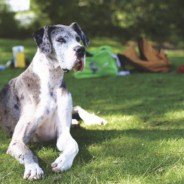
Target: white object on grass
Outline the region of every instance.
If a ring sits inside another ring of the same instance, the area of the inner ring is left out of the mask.
[[[104,119],[97,116],[93,113],[93,114],[88,113],[88,112],[81,108],[78,110],[78,113],[80,117],[84,122],[86,125],[95,125],[93,124],[103,125],[101,124],[106,125],[107,123],[108,122]]]

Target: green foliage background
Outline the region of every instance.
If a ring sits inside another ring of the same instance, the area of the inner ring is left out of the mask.
[[[183,12],[184,2],[183,0],[115,0],[54,0],[31,0],[31,9],[36,14],[36,18],[33,23],[26,28],[20,27],[14,19],[14,13],[8,11],[6,7],[0,9],[0,37],[11,37],[21,38],[30,37],[33,31],[38,29],[40,27],[50,24],[61,24],[68,25],[73,22],[78,22],[79,24],[89,37],[106,36],[116,38],[124,42],[131,40],[136,40],[141,36],[153,41],[160,42],[167,41],[176,45],[180,45],[184,40],[183,30],[184,28],[184,16]]]

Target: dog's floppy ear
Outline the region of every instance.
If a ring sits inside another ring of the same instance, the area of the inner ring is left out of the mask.
[[[49,34],[50,34],[50,33],[52,26],[45,26],[45,27],[40,29],[33,33],[33,37],[36,42],[37,45],[42,52],[46,54],[50,54],[52,51],[52,45]]]
[[[69,26],[74,29],[81,38],[82,40],[84,45],[87,46],[88,46],[89,42],[89,40],[84,33],[80,27],[76,22],[73,23]]]

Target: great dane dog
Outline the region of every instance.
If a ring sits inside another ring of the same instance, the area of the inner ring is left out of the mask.
[[[81,71],[84,69],[85,59],[85,48],[80,43],[82,39],[84,46],[88,46],[89,41],[77,23],[73,23],[69,26],[60,25],[46,26],[33,33],[33,36],[38,48],[33,60],[27,69],[20,75],[12,80],[1,89],[0,96],[0,122],[3,128],[12,138],[7,153],[16,158],[19,162],[25,166],[25,170],[23,178],[31,180],[44,178],[44,172],[39,166],[37,157],[32,152],[26,145],[29,141],[38,142],[56,140],[57,149],[62,152],[56,160],[51,165],[52,171],[57,172],[61,172],[69,169],[72,165],[73,161],[79,150],[77,142],[72,137],[70,133],[70,128],[72,120],[72,113],[78,113],[81,118],[88,124],[95,124],[106,123],[105,120],[94,115],[91,115],[86,111],[80,107],[75,107],[73,110],[72,102],[72,98],[70,93],[67,89],[63,78],[65,73],[72,69],[75,71]]]

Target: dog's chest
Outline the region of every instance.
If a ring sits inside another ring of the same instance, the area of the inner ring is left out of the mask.
[[[50,64],[48,69],[48,65],[43,64],[42,68],[42,72],[40,74],[40,70],[36,71],[38,70],[36,69],[40,67],[34,67],[34,71],[40,76],[40,93],[39,98],[40,96],[40,102],[38,107],[37,108],[37,115],[38,121],[39,121],[37,130],[34,137],[33,137],[32,141],[36,142],[49,141],[53,140],[57,138],[57,124],[58,120],[57,116],[58,106],[58,99],[57,95],[58,91],[61,95],[61,88],[60,88],[63,78],[61,74],[61,69],[57,69],[53,70],[51,65],[50,67]]]
[[[57,102],[55,98],[55,96],[53,92],[51,92],[47,95],[44,95],[41,97],[42,99],[40,107],[40,112],[38,117],[40,118],[40,122],[38,126],[38,128],[33,139],[34,142],[50,141],[56,139],[57,132],[56,122],[56,118],[57,106]],[[39,112],[38,110],[37,112]]]
[[[42,142],[55,140],[57,137],[57,128],[55,122],[55,118],[56,117],[52,116],[50,117],[46,120],[44,121],[43,125],[38,128],[36,132],[34,137],[33,138],[33,142]]]

